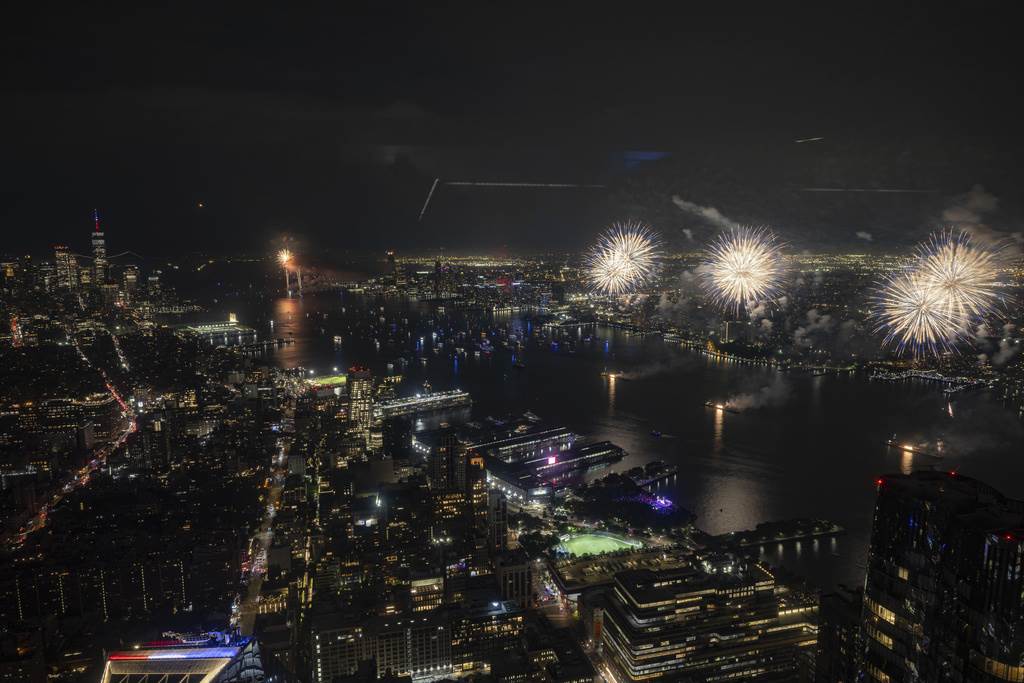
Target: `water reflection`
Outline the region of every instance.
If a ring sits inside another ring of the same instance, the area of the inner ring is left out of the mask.
[[[912,450],[908,449],[901,449],[901,455],[900,470],[902,474],[910,474],[913,469],[913,462],[914,454]]]
[[[613,374],[608,374],[608,414],[612,416],[615,412],[616,390],[616,376]]]
[[[714,409],[713,426],[714,430],[713,441],[713,454],[718,455],[722,452],[723,444],[724,410],[717,408]]]

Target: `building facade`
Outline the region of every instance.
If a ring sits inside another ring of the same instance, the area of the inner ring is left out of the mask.
[[[892,683],[907,681],[1024,681],[1024,502],[1009,499],[984,483],[952,473],[921,471],[906,475],[893,475],[879,478],[862,616],[863,658],[861,667],[868,680]]]

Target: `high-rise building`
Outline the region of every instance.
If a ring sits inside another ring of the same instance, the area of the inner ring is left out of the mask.
[[[612,585],[585,597],[587,636],[602,650],[604,658],[618,674],[619,680],[639,680],[661,678],[699,682],[716,680],[795,680],[801,665],[801,652],[815,646],[816,632],[813,622],[814,605],[803,602],[785,603],[773,576],[763,565],[734,562],[716,563],[712,569],[693,562],[679,568],[660,570],[629,570],[616,574]]]
[[[814,665],[814,680],[818,683],[851,683],[858,680],[857,662],[860,654],[860,627],[863,598],[863,589],[852,590],[840,585],[839,590],[821,596],[819,610],[818,644]]]
[[[467,477],[467,447],[459,441],[454,429],[445,429],[439,436],[437,444],[430,456],[430,488],[440,491],[466,490]]]
[[[133,265],[129,265],[124,268],[122,275],[122,289],[130,295],[134,295],[138,285],[139,275],[139,270],[137,266]]]
[[[533,584],[532,563],[526,552],[520,548],[514,551],[506,551],[500,554],[495,560],[495,576],[503,600],[511,600],[525,609],[533,605]]]
[[[147,294],[152,299],[158,298],[161,293],[161,286],[160,277],[162,273],[160,270],[153,270],[147,278]]]
[[[64,245],[57,245],[54,247],[55,253],[55,263],[57,283],[57,287],[61,289],[71,290],[76,288],[78,284],[77,262],[74,256],[70,251],[68,247]]]
[[[1010,500],[986,484],[952,473],[921,471],[906,475],[889,475],[876,480],[878,490],[865,586],[862,623],[863,657],[861,668],[869,680],[891,683],[906,681],[1024,681],[1024,501]]]
[[[387,264],[388,278],[392,284],[398,287],[403,287],[406,283],[405,273],[403,268],[397,264],[396,257],[394,250],[387,251]]]
[[[492,554],[500,554],[508,549],[508,522],[507,499],[503,492],[491,488],[488,492],[487,511],[487,535],[489,550]]]
[[[365,445],[368,445],[373,416],[372,404],[373,398],[373,386],[372,377],[368,368],[354,366],[349,369],[348,383],[350,398],[349,415]]]
[[[108,270],[107,253],[105,243],[105,237],[100,228],[100,222],[98,216],[98,211],[94,209],[94,231],[91,237],[94,264],[94,283],[100,285],[107,283]]]
[[[159,418],[146,421],[141,428],[142,440],[142,458],[146,466],[156,472],[165,472],[171,466],[171,430],[167,421]]]

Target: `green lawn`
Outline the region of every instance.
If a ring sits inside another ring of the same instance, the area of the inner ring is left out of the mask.
[[[639,547],[643,545],[638,541],[634,541],[615,536],[608,536],[597,534],[584,533],[584,534],[573,535],[562,541],[561,548],[573,557],[589,554],[594,555]]]
[[[307,380],[311,385],[318,386],[334,386],[347,383],[347,376],[342,374],[337,375],[331,375],[320,377],[314,377]]]

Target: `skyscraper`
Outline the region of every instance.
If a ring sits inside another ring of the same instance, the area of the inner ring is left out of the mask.
[[[355,424],[364,444],[368,444],[372,418],[372,408],[373,390],[372,377],[368,368],[354,366],[349,369],[348,383],[350,396],[350,418]]]
[[[818,683],[852,683],[858,680],[857,663],[861,648],[861,619],[863,599],[863,591],[859,588],[855,591],[840,585],[837,591],[821,595],[819,609],[818,646],[814,664],[814,680]]]
[[[107,255],[104,234],[100,228],[100,222],[98,216],[98,211],[94,209],[94,231],[91,238],[94,261],[94,284],[101,285],[107,281],[108,268]]]
[[[388,250],[386,254],[387,264],[387,277],[390,281],[390,283],[398,287],[403,287],[405,284],[405,277],[404,270],[397,264],[395,250]]]
[[[960,475],[921,470],[908,475],[888,475],[877,480],[878,491],[866,581],[862,621],[863,653],[862,669],[869,680],[895,683],[905,681],[1024,681],[1024,502],[1008,499],[987,485]]]
[[[55,253],[55,265],[58,289],[73,289],[77,287],[78,283],[77,264],[74,256],[70,251],[68,247],[64,245],[57,245],[54,247]]]
[[[437,445],[431,454],[430,468],[429,472],[431,488],[440,491],[465,490],[467,481],[467,447],[459,441],[454,430],[446,429],[439,436]]]
[[[138,267],[134,265],[129,265],[124,268],[122,279],[122,286],[125,292],[134,295],[138,285],[139,273]]]

